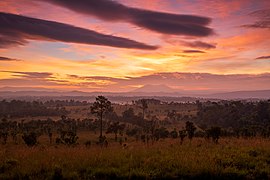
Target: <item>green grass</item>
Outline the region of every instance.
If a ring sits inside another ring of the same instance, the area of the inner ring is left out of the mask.
[[[0,179],[67,179],[96,179],[127,178],[133,179],[170,178],[195,179],[197,178],[212,179],[270,179],[270,140],[262,139],[222,139],[219,145],[214,144],[203,139],[196,138],[191,144],[187,141],[182,145],[176,140],[165,140],[152,144],[147,145],[140,142],[130,142],[127,148],[123,148],[117,143],[110,143],[108,148],[104,148],[94,145],[89,148],[79,145],[75,147],[41,145],[31,148],[29,148],[22,144],[18,145],[1,145],[0,154]]]

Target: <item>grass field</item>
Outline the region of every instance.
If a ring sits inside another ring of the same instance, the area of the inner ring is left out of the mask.
[[[195,179],[197,178],[212,179],[270,179],[270,140],[257,138],[249,139],[238,139],[234,138],[226,139],[221,139],[219,144],[214,144],[203,139],[199,138],[195,138],[191,143],[186,140],[182,146],[179,141],[170,139],[162,140],[153,144],[145,144],[141,142],[129,142],[125,149],[117,143],[110,143],[108,147],[104,148],[94,145],[90,147],[86,147],[81,143],[74,147],[69,147],[62,145],[58,146],[54,145],[42,144],[30,148],[23,144],[17,145],[10,144],[6,145],[1,145],[0,154],[0,179],[99,179],[124,178],[134,179],[169,178]]]

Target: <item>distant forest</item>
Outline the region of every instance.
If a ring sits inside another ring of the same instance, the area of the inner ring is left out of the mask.
[[[31,116],[29,117],[44,116],[59,116],[68,114],[68,112],[64,106],[75,105],[79,104],[83,104],[83,102],[65,101],[49,101],[45,102],[35,101],[30,102],[28,101],[15,100],[9,101],[4,100],[0,101],[0,117],[7,117],[11,118],[18,117],[24,117]]]
[[[253,136],[257,135],[270,136],[270,100],[266,101],[253,102],[235,101],[224,101],[216,102],[198,103],[198,110],[197,117],[193,119],[197,124],[204,128],[212,126],[219,126],[225,129],[229,132],[233,132],[247,136]]]

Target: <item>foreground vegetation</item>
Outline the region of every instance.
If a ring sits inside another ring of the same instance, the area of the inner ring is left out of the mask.
[[[112,143],[106,148],[95,145],[88,147],[81,145],[70,147],[62,145],[40,145],[30,148],[25,145],[15,145],[9,144],[5,145],[1,145],[0,156],[0,179],[79,179],[122,178],[178,178],[191,179],[195,178],[216,179],[247,179],[270,179],[270,143],[269,139],[252,138],[253,139],[241,139],[231,138],[221,139],[219,145],[201,138],[195,138],[192,142],[186,141],[181,145],[178,139],[176,140],[168,139],[150,144],[139,142],[132,142],[124,146],[120,146],[119,143]]]
[[[232,101],[184,103],[167,103],[152,99],[143,99],[124,105],[113,104],[106,98],[99,95],[94,103],[69,101],[28,102],[20,101],[0,101],[0,143],[0,179],[107,179],[118,178],[139,179],[166,178],[195,179],[199,178],[210,179],[270,179],[270,101],[250,102]],[[34,120],[33,117],[43,116],[47,115],[44,120]],[[56,115],[56,119],[50,118]]]

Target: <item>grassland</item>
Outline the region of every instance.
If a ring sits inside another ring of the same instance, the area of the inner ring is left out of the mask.
[[[215,144],[204,139],[200,138],[195,138],[191,143],[186,140],[181,146],[178,140],[166,139],[148,145],[142,142],[130,141],[125,148],[117,143],[111,142],[106,149],[94,144],[90,147],[86,147],[81,143],[75,147],[59,146],[42,143],[32,148],[30,148],[23,144],[15,145],[11,143],[5,145],[1,145],[0,154],[0,179],[99,179],[125,178],[134,179],[171,178],[188,179],[195,179],[199,178],[210,179],[270,179],[270,140],[257,138],[247,139],[225,138],[220,140],[220,144]],[[44,137],[41,141],[47,141]],[[86,139],[86,135],[82,136]]]

